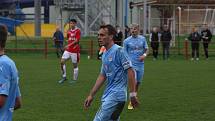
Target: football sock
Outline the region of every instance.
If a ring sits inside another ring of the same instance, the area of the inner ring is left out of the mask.
[[[66,67],[64,63],[62,70],[63,68],[62,73],[63,74],[62,77],[65,78],[66,78]]]
[[[78,67],[76,68],[74,68],[73,80],[77,80],[78,76]]]

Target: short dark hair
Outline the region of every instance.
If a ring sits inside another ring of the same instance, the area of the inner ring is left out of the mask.
[[[100,29],[105,29],[105,27],[108,31],[108,35],[113,35],[113,36],[117,33],[116,30],[112,25],[108,24],[106,25],[102,25],[101,24]]]
[[[75,19],[70,19],[70,22],[73,22],[77,23],[77,20]]]
[[[3,48],[5,47],[5,45],[7,38],[8,30],[7,32],[7,27],[5,25],[1,24],[0,25],[0,47]]]

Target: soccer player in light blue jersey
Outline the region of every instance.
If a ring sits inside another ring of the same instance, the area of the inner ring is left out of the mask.
[[[101,106],[96,115],[94,119],[94,121],[119,121],[119,117],[124,107],[125,103],[127,99],[127,87],[129,83],[131,105],[132,104],[134,108],[138,106],[139,103],[136,97],[135,88],[135,83],[134,72],[130,61],[126,55],[121,47],[115,44],[114,43],[113,36],[115,35],[116,31],[113,26],[109,25],[102,25],[98,33],[98,40],[100,45],[105,47],[108,50],[103,54],[102,59],[102,64],[101,71],[97,79],[95,84],[85,101],[84,106],[87,109],[91,104],[93,100],[95,95],[100,88],[104,83],[106,83],[106,87],[104,91],[104,93],[101,100],[102,102]]]
[[[5,55],[4,50],[7,38],[7,29],[4,25],[0,25],[0,121],[12,121],[12,115],[13,111],[21,107],[21,96],[18,83],[19,79],[18,76],[18,72],[15,64],[9,57]]]
[[[124,50],[128,55],[131,60],[133,66],[135,71],[136,85],[136,91],[135,91],[137,94],[139,86],[141,81],[144,74],[144,60],[146,57],[148,53],[148,45],[145,37],[140,35],[139,34],[139,25],[137,24],[132,24],[131,27],[131,36],[124,40],[123,44]],[[131,103],[129,103],[128,108],[129,109],[133,109]]]

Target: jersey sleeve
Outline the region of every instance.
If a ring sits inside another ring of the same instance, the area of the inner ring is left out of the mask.
[[[130,60],[126,52],[121,48],[119,48],[117,52],[117,56],[116,56],[118,59],[119,63],[123,66],[124,70],[128,70],[127,69],[132,67],[131,61]]]
[[[81,33],[80,29],[78,29],[76,33],[76,40],[79,41],[80,41]]]
[[[6,65],[0,65],[0,94],[5,95],[7,95],[8,97],[10,85],[10,76],[11,74],[10,67]]]

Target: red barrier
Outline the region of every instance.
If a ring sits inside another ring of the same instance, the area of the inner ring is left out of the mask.
[[[93,40],[88,41],[90,42],[89,46],[90,45],[88,52],[88,59],[93,58],[93,53],[94,55],[93,50],[94,52],[93,45]]]
[[[187,38],[184,42],[184,55],[186,60],[188,60],[189,56],[188,58],[188,42]]]

